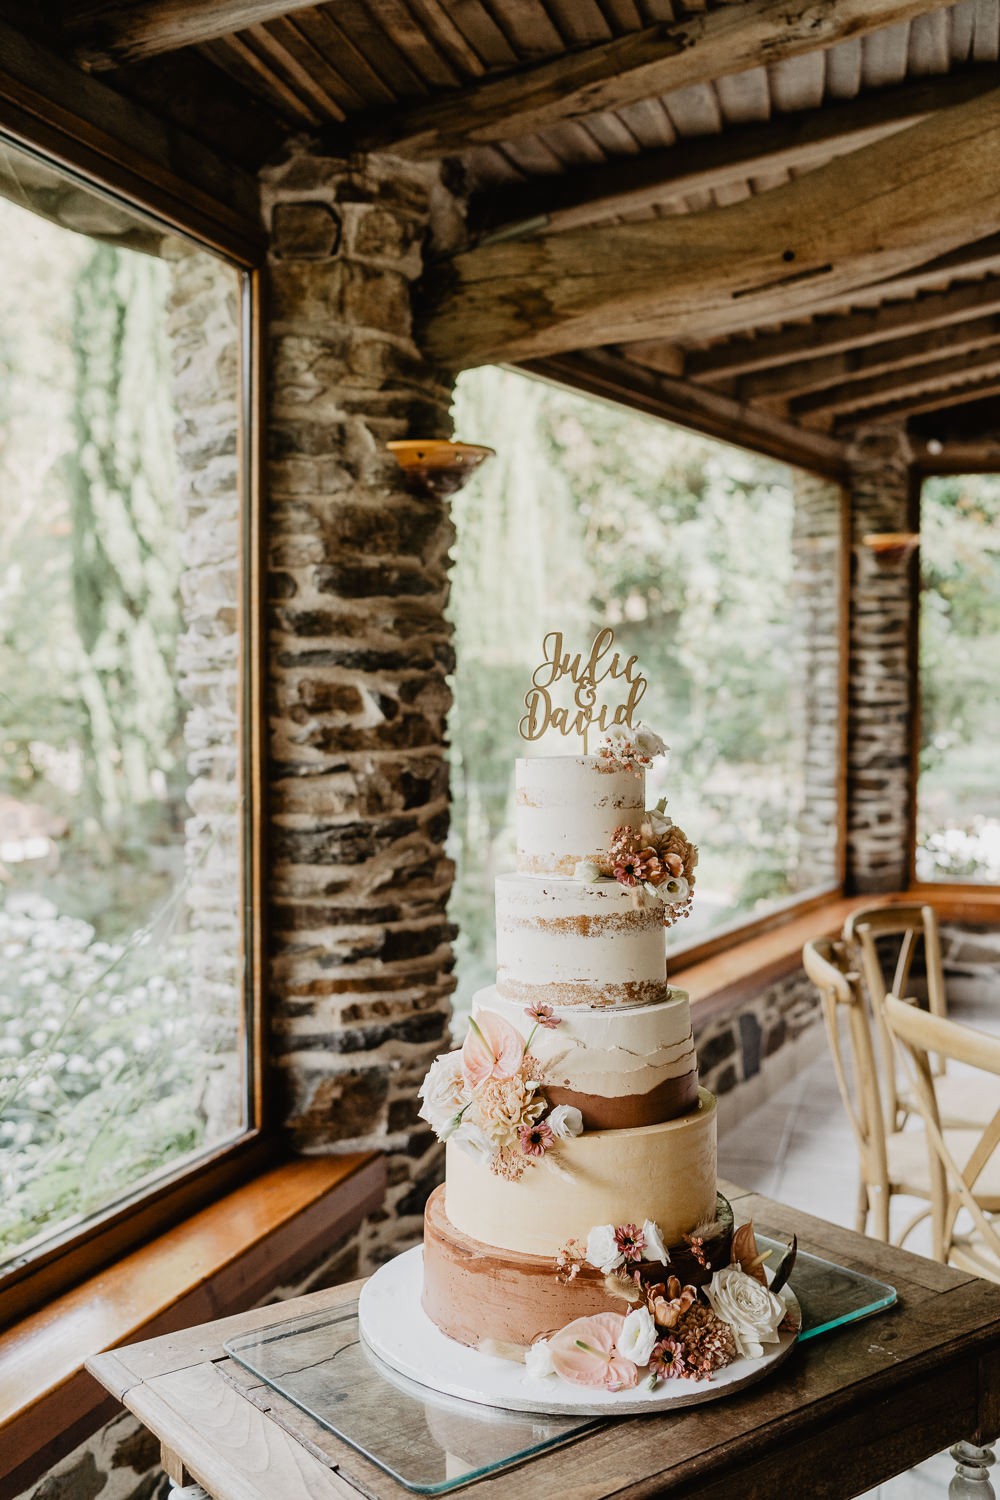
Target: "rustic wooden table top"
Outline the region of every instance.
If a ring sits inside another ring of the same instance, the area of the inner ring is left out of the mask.
[[[758,1195],[722,1184],[740,1223],[751,1217],[759,1231],[783,1236],[796,1232],[801,1248],[896,1286],[898,1306],[799,1346],[772,1379],[720,1401],[664,1415],[619,1420],[463,1490],[476,1500],[546,1500],[697,1496],[699,1500],[772,1500],[781,1495],[808,1495],[813,1500],[847,1500],[961,1439],[987,1444],[1000,1433],[1000,1287],[824,1222]],[[411,1493],[238,1368],[224,1355],[223,1340],[303,1312],[334,1308],[358,1297],[358,1282],[123,1348],[94,1358],[87,1368],[162,1441],[165,1467],[178,1482],[199,1481],[216,1500],[325,1500],[362,1495],[399,1500]]]

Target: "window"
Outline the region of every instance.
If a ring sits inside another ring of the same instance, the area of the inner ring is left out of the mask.
[[[920,745],[916,821],[916,876],[921,881],[1000,882],[1000,780],[997,757],[1000,740],[1000,475],[929,477],[922,486],[920,523],[922,587],[919,619]]]
[[[640,713],[672,746],[668,764],[647,776],[652,800],[665,793],[669,814],[700,844],[697,895],[692,914],[668,933],[672,952],[839,882],[841,492],[821,479],[636,413],[510,372],[489,368],[465,373],[457,384],[456,431],[463,439],[490,444],[498,453],[453,500],[457,534],[451,610],[456,630],[457,664],[450,729],[454,800],[452,838],[458,868],[452,913],[459,926],[458,1009],[468,1006],[474,989],[493,981],[493,877],[513,865],[513,760],[527,750],[516,734],[521,703],[546,630],[559,629],[582,647],[607,623],[650,681]]]
[[[249,521],[238,435],[243,389],[240,342],[246,279],[235,267],[21,150],[0,143],[0,1085],[0,1274],[17,1271],[246,1134],[253,1126],[245,891],[252,867],[248,838],[247,747],[242,705],[247,673],[245,537]]]

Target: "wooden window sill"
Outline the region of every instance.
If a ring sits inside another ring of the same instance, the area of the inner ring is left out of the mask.
[[[922,886],[895,893],[849,897],[835,895],[796,911],[767,930],[701,960],[685,963],[682,955],[669,963],[669,978],[690,993],[694,1020],[698,1029],[716,1016],[724,1015],[768,985],[800,968],[803,943],[818,937],[838,935],[848,914],[865,906],[916,902],[932,905],[942,920],[1000,924],[1000,888],[981,886]]]
[[[385,1161],[375,1153],[293,1160],[272,1168],[0,1334],[0,1500],[16,1495],[118,1410],[83,1367],[86,1357],[128,1342],[151,1337],[250,1308],[280,1284],[293,1281],[382,1202],[385,1185]]]

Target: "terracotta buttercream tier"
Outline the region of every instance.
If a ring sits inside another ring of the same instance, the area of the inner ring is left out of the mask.
[[[568,1239],[585,1239],[593,1225],[656,1221],[667,1244],[680,1241],[698,1225],[714,1219],[716,1190],[716,1101],[710,1093],[700,1088],[698,1107],[679,1118],[648,1126],[591,1131],[557,1142],[549,1156],[532,1162],[516,1182],[494,1174],[483,1160],[469,1155],[452,1139],[446,1147],[446,1213],[456,1229],[492,1246],[529,1255],[554,1256]]]
[[[555,1028],[536,1027],[520,1002],[503,999],[492,986],[475,993],[474,1014],[489,1010],[498,1013],[526,1038],[531,1035],[531,1051],[542,1067],[545,1095],[552,1104],[572,1104],[581,1110],[585,1127],[592,1130],[656,1124],[689,1112],[697,1103],[698,1076],[687,992],[671,989],[668,1001],[631,1008],[600,1009],[576,1007],[559,1011]]]
[[[612,880],[590,883],[577,880],[511,874],[496,878],[497,992],[503,997],[524,1003],[602,1006],[661,1002],[667,998],[665,937],[660,903],[637,906],[629,889]]]
[[[645,788],[643,771],[621,769],[604,757],[555,756],[518,759],[515,766],[515,817],[518,871],[525,873],[573,872],[578,861],[605,858],[615,828],[625,825],[637,828],[643,819]]]
[[[425,1213],[423,1308],[432,1321],[449,1336],[474,1348],[486,1341],[526,1346],[566,1325],[575,1318],[609,1310],[624,1311],[625,1304],[609,1295],[602,1273],[586,1266],[567,1284],[556,1278],[554,1258],[499,1250],[455,1228],[446,1214],[444,1188],[432,1192]],[[670,1266],[643,1265],[643,1278],[658,1282],[673,1273],[684,1283],[701,1285],[711,1278],[712,1269],[729,1261],[733,1220],[730,1206],[720,1195],[714,1208],[718,1228],[704,1238],[704,1265],[698,1261],[685,1241],[669,1247]],[[643,1218],[637,1207],[627,1222]]]

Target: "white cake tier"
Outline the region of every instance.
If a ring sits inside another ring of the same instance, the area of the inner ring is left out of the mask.
[[[606,758],[558,756],[517,759],[515,769],[517,862],[519,873],[572,875],[580,860],[604,859],[616,827],[623,825],[638,827],[644,814],[644,772],[619,769]]]
[[[687,992],[671,989],[669,999],[659,1004],[623,1009],[595,1009],[579,1006],[558,1011],[559,1025],[551,1029],[533,1024],[521,1002],[502,999],[493,986],[479,990],[474,998],[474,1014],[487,1009],[500,1014],[525,1037],[532,1033],[531,1052],[543,1068],[545,1093],[553,1104],[566,1103],[581,1109],[586,1128],[607,1128],[656,1123],[689,1111],[696,1103],[698,1074]]]
[[[502,998],[526,1004],[606,1006],[656,1004],[667,999],[665,936],[660,903],[637,906],[629,889],[610,879],[590,884],[574,879],[505,874],[496,878],[497,992]]]
[[[455,1228],[487,1245],[532,1255],[553,1256],[571,1239],[586,1241],[590,1229],[599,1225],[642,1224],[647,1217],[659,1225],[665,1244],[677,1243],[697,1227],[714,1220],[716,1209],[716,1106],[714,1097],[702,1088],[698,1106],[683,1117],[652,1126],[594,1131],[560,1141],[552,1149],[552,1158],[533,1162],[516,1182],[507,1181],[451,1140],[446,1149],[446,1214]]]

